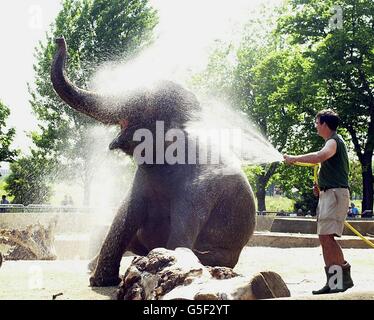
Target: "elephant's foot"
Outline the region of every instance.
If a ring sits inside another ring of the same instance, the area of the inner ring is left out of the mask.
[[[90,286],[95,287],[99,287],[116,286],[122,281],[119,277],[119,268],[120,266],[101,259],[103,257],[99,255],[92,260],[91,265],[95,265],[95,269],[90,279]],[[113,258],[108,260],[116,260]]]
[[[208,266],[222,266],[230,268],[234,268],[238,261],[239,256],[242,249],[232,248],[228,249],[218,248],[208,248],[204,247],[206,248],[200,249],[194,248],[193,251],[203,265]]]
[[[89,279],[91,288],[92,287],[101,287],[118,286],[121,281],[121,280],[118,274],[116,275],[112,275],[110,276],[95,272],[95,274]]]

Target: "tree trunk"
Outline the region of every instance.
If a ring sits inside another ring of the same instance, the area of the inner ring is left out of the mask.
[[[363,162],[361,162],[362,167],[363,189],[362,211],[363,213],[366,209],[372,211],[364,216],[368,217],[372,217],[373,215],[373,193],[374,195],[373,184],[374,182],[372,168],[372,154],[369,154],[363,158]]]
[[[266,183],[263,183],[263,179],[261,178],[264,176],[260,176],[258,180],[257,185],[257,190],[256,194],[257,202],[257,210],[260,211],[266,211],[266,204],[265,199],[266,193],[265,186],[266,188]],[[261,183],[259,180],[262,180]]]
[[[257,210],[260,211],[266,211],[266,203],[265,199],[266,193],[266,187],[271,177],[274,173],[276,169],[279,165],[279,163],[272,163],[267,171],[261,175],[257,176],[256,186],[257,190],[256,192],[257,204]]]
[[[363,151],[359,141],[356,132],[353,127],[354,126],[349,125],[346,127],[351,135],[355,150],[360,162],[362,168],[363,188],[362,213],[366,210],[372,211],[366,216],[371,217],[373,214],[373,184],[374,181],[373,176],[372,165],[372,161],[374,146],[374,115],[373,115],[369,124],[368,130],[367,139],[364,150]]]

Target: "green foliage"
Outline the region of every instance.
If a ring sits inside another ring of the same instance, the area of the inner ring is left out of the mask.
[[[374,3],[370,1],[358,1],[354,0],[334,1],[309,0],[300,5],[300,1],[290,1],[290,13],[285,15],[279,20],[278,31],[284,35],[292,45],[301,45],[304,56],[308,57],[312,62],[312,66],[310,82],[315,86],[326,88],[325,103],[338,111],[345,126],[351,125],[356,132],[367,132],[367,121],[371,111],[373,102],[374,60],[374,35],[372,22],[374,9]],[[335,5],[341,6],[343,13],[343,24],[341,29],[329,30],[329,20],[332,16],[330,9]]]
[[[263,7],[260,10],[263,15],[260,20],[256,13],[250,19],[245,29],[242,43],[235,53],[236,57],[236,64],[232,64],[233,48],[230,44],[220,44],[211,56],[206,70],[193,78],[193,84],[200,90],[209,95],[213,95],[223,100],[227,100],[237,108],[245,112],[253,123],[258,127],[265,137],[269,139],[280,151],[283,147],[284,142],[289,135],[290,125],[287,120],[294,121],[291,115],[288,119],[283,115],[284,111],[274,102],[272,109],[264,98],[269,94],[269,86],[276,86],[275,83],[269,83],[274,79],[270,79],[268,83],[263,82],[264,78],[262,72],[274,72],[274,70],[263,70],[259,71],[258,67],[269,52],[274,50],[274,39],[271,33],[272,28],[275,27],[275,18],[280,13],[276,10]],[[265,210],[265,189],[272,175],[276,171],[277,163],[260,167],[248,167],[244,169],[257,197],[259,210]],[[284,122],[276,121],[283,117]]]
[[[15,156],[16,156],[17,152],[16,150],[12,150],[10,146],[14,137],[15,133],[15,129],[13,128],[6,130],[6,120],[9,116],[10,112],[9,108],[6,106],[0,101],[0,162],[7,161],[13,161]]]
[[[28,157],[23,157],[10,164],[11,173],[5,179],[6,184],[5,189],[13,199],[13,203],[26,205],[31,204],[47,203],[51,195],[51,186],[53,182],[53,177],[52,172],[55,164],[53,160],[47,158],[41,153],[32,152],[32,155]]]
[[[356,154],[362,166],[364,205],[366,209],[372,209],[373,203],[373,178],[371,165],[374,148],[374,39],[373,25],[374,2],[369,0],[327,0],[310,0],[306,1],[292,0],[289,4],[289,11],[279,19],[278,34],[282,35],[286,46],[299,46],[303,56],[310,61],[311,66],[307,85],[315,91],[315,97],[319,97],[324,108],[330,107],[338,112],[342,120],[342,125],[349,134],[352,140]],[[330,9],[338,5],[344,15],[341,26],[335,28],[331,20],[334,16]]]
[[[294,202],[293,200],[286,197],[277,195],[278,196],[266,196],[265,198],[267,210],[269,212],[279,212],[283,210],[285,212],[294,212]]]
[[[248,181],[254,190],[252,190],[256,193],[257,191],[255,187],[256,185],[257,178],[258,176],[263,174],[264,172],[264,167],[262,166],[257,166],[253,165],[255,166],[247,166],[243,167],[243,170],[248,180]]]
[[[233,64],[229,61],[234,49],[230,44],[218,43],[217,45],[211,54],[206,68],[200,73],[193,75],[191,80],[191,84],[194,89],[208,96],[214,96],[226,100],[232,96],[233,84],[233,71],[234,73]]]
[[[123,59],[141,48],[150,40],[151,32],[157,21],[154,11],[149,8],[146,0],[118,0],[114,1],[104,0],[85,0],[81,1],[71,0],[65,0],[61,11],[58,15],[51,34],[47,36],[46,44],[40,44],[36,51],[37,63],[34,67],[37,75],[35,80],[36,90],[31,90],[32,98],[32,107],[41,123],[40,127],[42,134],[33,133],[33,139],[37,147],[54,152],[58,155],[62,154],[70,158],[86,156],[78,152],[85,145],[84,134],[86,127],[95,123],[92,119],[77,112],[64,104],[54,91],[50,79],[50,69],[55,50],[54,39],[59,36],[64,35],[69,47],[69,66],[68,73],[71,79],[75,81],[80,87],[87,87],[94,70],[100,66],[103,62],[116,59]]]
[[[0,194],[2,195],[6,194],[5,185],[6,187],[5,179],[0,177]],[[8,198],[9,201],[13,200],[9,198]]]
[[[362,199],[363,190],[362,185],[363,185],[362,180],[362,169],[360,163],[357,161],[350,161],[350,170],[349,179],[351,195],[354,197],[358,197],[358,198]]]
[[[339,1],[305,0],[291,0],[273,15],[277,20],[276,25],[265,13],[266,27],[257,34],[249,30],[259,30],[259,21],[250,21],[239,50],[236,51],[237,65],[229,64],[230,46],[220,46],[212,56],[206,71],[194,79],[207,92],[226,97],[247,114],[256,124],[267,139],[282,153],[301,154],[320,150],[324,143],[317,135],[314,126],[314,117],[319,110],[330,108],[335,109],[341,117],[342,125],[338,132],[348,143],[350,139],[363,168],[369,171],[374,145],[374,68],[373,64],[374,44],[373,19],[374,3],[370,1],[343,0]],[[314,210],[317,202],[312,193],[313,177],[312,169],[281,165],[268,165],[261,168],[245,168],[245,172],[259,199],[264,198],[264,189],[271,183],[282,189],[286,195],[295,201],[296,209]],[[362,194],[362,171],[352,161],[350,183],[355,194]],[[336,5],[341,6],[343,13],[343,28],[333,30],[330,23],[334,13],[330,10]],[[271,33],[273,25],[275,33]]]

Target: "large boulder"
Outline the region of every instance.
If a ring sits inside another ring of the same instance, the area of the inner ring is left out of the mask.
[[[281,277],[274,272],[266,271],[246,277],[238,274],[229,268],[203,266],[193,252],[186,248],[178,248],[174,250],[169,250],[162,248],[156,248],[144,257],[135,257],[124,275],[118,291],[117,298],[121,300],[169,300],[174,299],[201,300],[248,300],[290,297],[290,292]]]
[[[21,230],[17,229],[0,229],[0,252],[3,256],[4,260],[54,260],[57,258],[54,246],[54,230],[56,222],[52,222],[46,227],[40,224],[29,225],[24,229]]]

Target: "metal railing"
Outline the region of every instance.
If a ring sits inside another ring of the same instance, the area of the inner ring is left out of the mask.
[[[80,207],[65,205],[67,206],[60,206],[41,204],[30,204],[26,206],[22,204],[0,204],[0,214],[3,213],[52,213],[50,212],[57,213],[63,212],[68,213],[89,213],[96,209],[98,208],[90,207]]]
[[[274,211],[257,211],[257,215],[260,216],[281,217],[286,217],[305,218],[316,217],[315,213],[304,214],[306,213],[300,214],[297,212]],[[372,211],[368,210],[367,210],[363,213],[359,214],[354,217],[348,216],[347,215],[347,220],[370,220],[374,219],[374,217]]]

